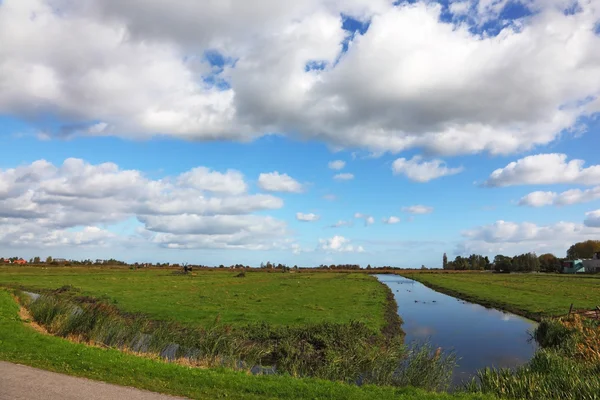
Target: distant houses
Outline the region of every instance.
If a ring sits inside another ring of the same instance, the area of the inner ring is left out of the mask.
[[[596,252],[592,259],[585,259],[567,260],[563,261],[563,273],[573,274],[582,273],[600,273],[600,252]]]
[[[0,258],[0,264],[15,264],[22,265],[27,264],[27,261],[24,259],[20,258],[16,259]]]

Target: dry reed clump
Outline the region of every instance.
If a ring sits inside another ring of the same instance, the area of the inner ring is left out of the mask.
[[[576,314],[566,318],[559,319],[560,324],[569,330],[576,332],[577,339],[574,345],[574,353],[577,358],[585,362],[595,364],[600,364],[600,323],[596,321],[586,318]]]

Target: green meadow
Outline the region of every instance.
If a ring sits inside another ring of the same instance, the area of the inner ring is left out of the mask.
[[[148,269],[57,267],[0,267],[0,285],[30,289],[56,289],[68,284],[80,290],[80,295],[108,299],[125,312],[142,313],[153,319],[175,321],[181,324],[203,326],[211,325],[218,316],[221,323],[236,326],[243,326],[250,323],[263,322],[273,325],[283,325],[298,326],[322,322],[341,323],[360,321],[375,330],[380,330],[385,324],[384,314],[386,301],[386,288],[373,277],[362,274],[336,273],[279,273],[256,272],[246,273],[244,277],[236,277],[240,271],[224,270],[199,270],[187,275],[173,274],[174,270]]]
[[[434,289],[460,298],[491,307],[502,309],[534,319],[539,320],[544,317],[567,314],[572,303],[576,309],[592,309],[600,305],[600,275],[588,275],[582,276],[559,274],[499,274],[474,272],[456,273],[430,272],[414,272],[404,271],[402,275],[420,282]]]

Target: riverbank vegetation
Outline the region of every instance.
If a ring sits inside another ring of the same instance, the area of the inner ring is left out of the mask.
[[[487,369],[480,371],[466,389],[473,393],[493,394],[505,399],[582,400],[597,400],[600,395],[600,325],[598,321],[581,317],[575,313],[571,315],[555,319],[546,319],[539,324],[534,334],[536,340],[541,347],[527,364],[513,371],[508,369]]]
[[[600,276],[591,276],[524,274],[460,273],[438,273],[415,272],[402,274],[441,292],[491,307],[503,309],[541,321],[534,333],[534,337],[540,348],[529,362],[515,370],[487,368],[478,372],[476,377],[465,389],[470,392],[492,394],[505,399],[596,400],[600,391],[600,327],[598,321],[573,313],[567,316],[571,304],[580,309],[591,309],[600,304]]]
[[[357,399],[411,399],[418,400],[451,399],[455,400],[472,399],[494,399],[492,395],[480,395],[435,393],[409,387],[397,387],[366,385],[360,386],[310,378],[296,378],[280,375],[265,375],[253,376],[241,371],[234,371],[222,368],[209,369],[195,368],[174,363],[166,363],[156,358],[141,357],[117,350],[90,346],[37,332],[19,316],[19,308],[7,290],[0,290],[0,360],[24,364],[57,372],[143,389],[195,399],[213,399],[226,397],[230,399]]]
[[[187,328],[173,322],[162,322],[149,320],[140,315],[126,315],[113,305],[88,298],[75,302],[69,294],[70,288],[62,288],[51,295],[47,294],[29,301],[29,295],[21,293],[19,297],[31,314],[34,321],[44,327],[49,333],[66,338],[74,338],[80,342],[162,357],[171,361],[182,361],[189,365],[208,367],[225,367],[250,371],[263,371],[300,377],[314,377],[352,383],[404,386],[408,385],[434,390],[446,389],[454,364],[454,356],[437,353],[427,346],[422,346],[406,349],[400,329],[375,332],[363,323],[357,322],[342,324],[324,323],[301,326],[271,326],[263,322],[235,328],[217,321],[210,327]]]
[[[435,290],[466,300],[487,306],[508,311],[539,321],[544,317],[564,315],[568,313],[571,303],[577,309],[592,309],[600,304],[600,275],[588,275],[582,276],[550,274],[521,274],[467,273],[455,273],[404,271],[402,275],[418,281]]]

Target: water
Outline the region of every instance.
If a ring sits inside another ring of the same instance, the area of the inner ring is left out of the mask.
[[[398,304],[398,312],[404,322],[403,329],[406,334],[406,343],[429,341],[435,348],[440,347],[444,350],[453,349],[459,359],[458,364],[453,376],[453,384],[457,385],[473,376],[476,371],[485,367],[504,367],[513,368],[528,362],[536,350],[536,344],[531,338],[531,334],[537,323],[518,316],[464,301],[437,292],[418,282],[396,275],[377,275],[377,278],[391,289]]]

